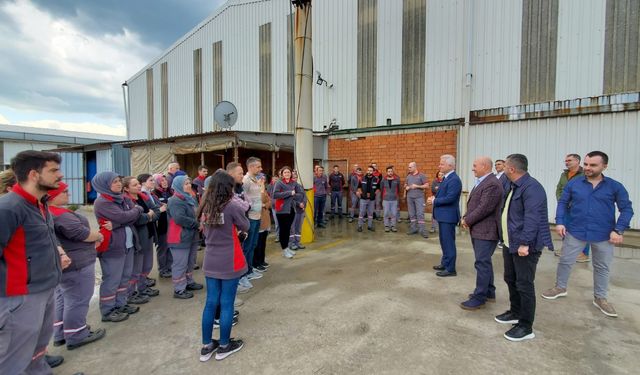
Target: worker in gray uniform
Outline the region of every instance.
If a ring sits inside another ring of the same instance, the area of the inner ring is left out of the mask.
[[[367,167],[367,173],[360,182],[356,193],[360,199],[360,206],[358,226],[358,233],[363,231],[364,216],[366,213],[368,220],[368,229],[371,231],[375,231],[373,224],[373,215],[375,207],[375,199],[380,187],[378,178],[373,175],[374,170],[372,166]]]
[[[349,178],[349,184],[350,200],[351,204],[350,211],[349,223],[352,223],[354,221],[356,213],[359,212],[359,206],[360,198],[357,194],[357,190],[359,185],[362,178],[362,170],[360,167],[356,167],[356,168]]]
[[[384,224],[385,232],[397,232],[396,223],[397,225],[398,209],[398,204],[400,192],[400,180],[394,172],[393,165],[386,168],[386,175],[381,184],[381,191],[383,208]]]
[[[425,238],[428,238],[428,233],[425,229],[425,218],[424,214],[425,200],[425,189],[430,188],[426,176],[418,171],[416,162],[411,162],[409,165],[409,173],[406,179],[405,186],[405,195],[409,212],[410,228],[407,234],[412,235],[419,233]]]

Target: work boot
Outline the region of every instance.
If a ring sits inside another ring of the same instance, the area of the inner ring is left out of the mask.
[[[119,312],[123,312],[130,315],[133,314],[137,313],[140,309],[139,307],[135,306],[131,306],[127,304],[125,304],[125,305],[119,308],[118,309]]]
[[[407,235],[414,235],[418,233],[417,229],[413,228],[409,228],[411,229],[407,232]]]
[[[54,368],[59,366],[64,362],[64,358],[61,356],[45,355],[45,359],[48,364],[51,368]]]
[[[105,322],[120,322],[128,319],[129,318],[129,314],[124,312],[119,311],[116,307],[107,314],[103,316],[102,317],[102,321]]]
[[[189,299],[194,297],[192,296],[194,296],[192,292],[187,290],[182,290],[184,291],[176,292],[174,290],[174,298],[179,299]]]
[[[132,304],[144,304],[149,302],[150,298],[149,296],[143,295],[138,292],[134,292],[134,294],[130,296],[127,300],[127,303]]]

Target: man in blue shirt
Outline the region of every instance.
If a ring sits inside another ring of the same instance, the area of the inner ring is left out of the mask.
[[[609,280],[609,270],[613,257],[614,245],[622,244],[624,230],[628,229],[633,213],[632,205],[627,191],[621,183],[603,175],[608,163],[608,156],[599,150],[588,153],[584,162],[584,176],[574,178],[566,185],[558,202],[556,214],[556,231],[563,239],[563,249],[557,270],[556,286],[546,291],[541,295],[546,299],[553,300],[567,295],[567,286],[572,266],[586,244],[591,244],[594,275],[594,305],[606,315],[612,317],[617,317],[616,310],[606,300]],[[616,204],[620,213],[616,222],[615,211]]]

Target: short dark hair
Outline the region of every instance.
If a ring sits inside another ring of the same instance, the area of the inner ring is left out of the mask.
[[[231,162],[227,164],[226,169],[227,172],[231,172],[232,171],[238,167],[242,167],[242,165],[240,163],[236,162]]]
[[[356,171],[362,171],[362,169],[363,168],[360,167],[356,168]]]
[[[29,173],[33,170],[41,173],[47,162],[54,162],[61,165],[61,156],[57,153],[41,151],[27,150],[19,153],[13,158],[11,160],[11,168],[15,175],[18,182],[23,182],[27,181]]]
[[[605,165],[608,164],[608,159],[609,159],[607,154],[601,151],[591,151],[593,152],[589,152],[586,156],[591,158],[594,157],[599,156],[602,158],[603,162]]]
[[[571,157],[577,159],[579,161],[581,161],[581,159],[580,155],[576,154],[567,154],[567,157]]]
[[[146,182],[152,175],[147,173],[143,173],[137,176],[137,180],[142,184]]]
[[[375,169],[374,170],[376,169],[372,166],[374,165],[370,165],[366,168],[368,169],[369,168]]]
[[[246,162],[246,166],[248,167],[253,164],[259,162],[261,162],[261,159],[251,156],[253,157],[249,157]]]
[[[318,169],[323,169],[324,171],[324,167],[319,165],[315,168]]]
[[[389,165],[386,169],[387,171],[394,168],[392,165],[390,167]]]
[[[208,169],[206,170],[210,169],[205,165],[200,165],[198,168],[198,172],[202,171],[204,169]]]
[[[528,170],[528,160],[526,156],[522,154],[511,154],[506,159],[508,163],[512,165],[515,169],[521,172],[527,172]]]
[[[337,168],[335,167],[339,168],[339,165],[333,165],[333,168]]]
[[[500,162],[505,163],[505,160],[501,159],[497,159],[495,162],[495,163]]]

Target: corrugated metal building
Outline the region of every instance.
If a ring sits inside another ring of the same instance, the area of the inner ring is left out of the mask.
[[[321,133],[335,120],[343,137],[350,129],[369,128],[381,136],[391,133],[393,125],[425,124],[459,120],[458,145],[459,168],[466,173],[465,188],[474,183],[468,174],[473,156],[482,151],[495,158],[514,152],[525,152],[537,144],[537,151],[528,151],[532,168],[552,191],[565,154],[599,148],[611,155],[611,173],[627,168],[615,140],[629,140],[627,132],[637,128],[638,97],[632,94],[640,91],[640,2],[632,0],[324,0],[312,2],[314,82],[320,77],[327,83],[313,86],[313,129]],[[229,100],[238,107],[239,117],[235,130],[274,133],[290,132],[293,128],[290,112],[292,67],[290,61],[289,0],[230,0],[129,80],[129,139],[160,139],[219,130],[213,122],[213,106],[221,100]],[[640,203],[640,177],[636,172],[616,175],[632,192],[632,200]],[[548,137],[561,135],[566,123],[584,127],[574,141],[550,141]],[[630,148],[624,160],[639,160],[640,151]],[[478,147],[478,139],[490,140],[494,144]],[[617,107],[605,103],[621,99],[624,104]],[[515,111],[515,116],[491,117]],[[618,124],[627,120],[636,122],[624,127]],[[344,159],[344,155],[333,155],[326,159]],[[332,143],[332,134],[327,134],[327,144]],[[536,112],[543,115],[530,119]],[[640,228],[637,218],[633,225]]]

